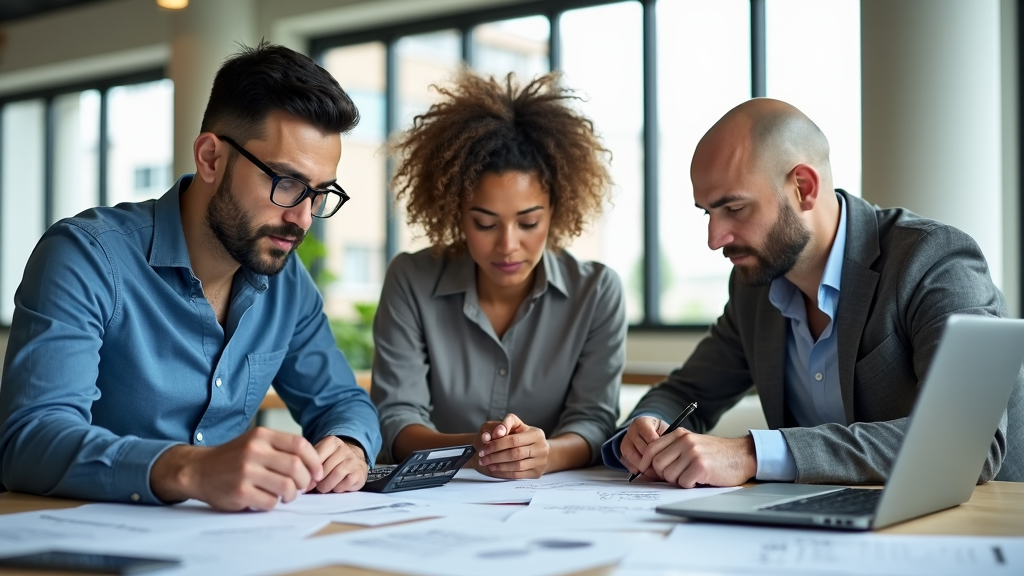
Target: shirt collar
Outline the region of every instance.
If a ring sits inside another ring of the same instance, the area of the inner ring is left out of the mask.
[[[843,265],[845,254],[845,248],[847,236],[847,211],[845,200],[842,195],[837,194],[840,206],[840,219],[836,235],[825,266],[822,281],[822,287],[819,288],[819,299],[820,299],[823,287],[828,286],[839,292],[840,289]]]
[[[193,180],[193,175],[183,175],[165,194],[158,199],[155,206],[153,239],[149,257],[149,264],[154,267],[178,267],[191,269],[191,263],[187,245],[185,240],[180,209],[180,196],[187,191]],[[268,288],[268,277],[255,273],[242,266],[240,270],[244,279],[257,290],[262,292]]]
[[[181,267],[190,268],[190,259],[184,236],[180,210],[180,195],[187,190],[193,179],[193,175],[183,175],[163,196],[158,199],[155,206],[153,239],[149,257],[149,264],[154,267]]]
[[[460,256],[454,259],[449,260],[433,293],[433,297],[439,297],[468,292],[475,287],[476,277],[476,265],[467,251]],[[549,251],[545,251],[541,261],[542,265],[537,268],[538,275],[536,279],[531,297],[535,299],[545,294],[548,284],[564,295],[568,295],[563,276],[555,256]]]
[[[847,234],[847,210],[845,200],[842,195],[837,193],[840,207],[840,219],[836,235],[829,254],[818,291],[818,301],[819,309],[834,319],[838,305],[838,296],[840,289]],[[803,304],[802,298],[798,298],[798,290],[785,276],[781,276],[772,282],[769,292],[769,301],[787,317],[793,317],[804,314],[802,310]],[[801,314],[796,314],[799,307]]]

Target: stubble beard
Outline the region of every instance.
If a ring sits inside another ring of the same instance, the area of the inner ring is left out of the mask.
[[[253,231],[253,217],[240,204],[231,189],[231,166],[228,166],[223,179],[208,206],[205,218],[206,224],[231,258],[241,266],[258,275],[272,276],[281,272],[286,264],[289,256],[301,244],[306,232],[295,224],[276,225],[264,225]],[[297,239],[291,249],[286,251],[273,246],[266,253],[260,249],[260,241],[267,236]]]
[[[789,272],[796,264],[811,238],[810,232],[797,216],[792,207],[780,198],[780,214],[767,234],[763,249],[739,246],[728,246],[723,249],[723,255],[728,258],[739,255],[750,255],[757,263],[750,266],[735,266],[740,280],[743,284],[753,287],[765,286]]]

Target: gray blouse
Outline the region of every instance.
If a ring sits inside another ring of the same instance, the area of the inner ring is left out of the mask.
[[[600,462],[600,445],[613,433],[618,416],[619,387],[625,359],[626,317],[622,286],[617,273],[600,263],[578,261],[568,253],[546,251],[538,268],[534,289],[518,310],[510,327],[500,340],[478,303],[475,263],[467,253],[457,258],[434,257],[429,249],[397,255],[388,268],[374,325],[375,354],[372,375],[371,397],[378,409],[383,439],[382,459],[393,462],[392,445],[399,432],[408,425],[420,424],[443,433],[475,433],[486,420],[499,420],[513,412],[529,425],[539,427],[550,438],[570,432],[580,435],[590,446],[593,465]]]

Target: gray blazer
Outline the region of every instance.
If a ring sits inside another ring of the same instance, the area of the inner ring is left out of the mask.
[[[902,439],[904,427],[937,346],[946,317],[956,312],[1003,317],[1006,313],[1004,299],[992,282],[981,250],[967,233],[901,209],[881,209],[840,190],[847,205],[847,238],[838,311],[839,377],[847,423],[798,428],[786,406],[783,387],[788,322],[768,300],[769,287],[746,287],[733,275],[730,281],[730,298],[725,310],[685,364],[643,397],[633,414],[654,413],[669,421],[693,400],[700,406],[684,425],[701,434],[712,428],[723,413],[756,385],[769,428],[780,429],[793,454],[798,471],[797,483],[879,483],[885,481]],[[990,479],[1024,481],[1024,373],[1020,375],[979,477],[979,483]]]

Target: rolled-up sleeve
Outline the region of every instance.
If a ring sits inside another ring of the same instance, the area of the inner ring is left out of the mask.
[[[566,400],[566,404],[552,437],[574,432],[586,440],[591,450],[591,466],[601,463],[601,445],[613,434],[619,413],[620,384],[625,361],[626,314],[624,297],[621,282],[617,274],[609,268],[605,268],[598,282],[598,295],[585,342],[578,359]]]
[[[409,270],[412,256],[400,253],[392,262],[385,277],[380,300],[373,327],[375,350],[372,372],[371,398],[378,408],[381,433],[383,438],[382,461],[394,462],[392,446],[400,431],[410,425],[417,424],[436,430],[431,420],[432,407],[428,381],[430,367],[421,316],[416,309]]]
[[[120,272],[108,257],[101,241],[77,225],[62,223],[52,227],[37,246],[27,264],[23,281],[15,296],[15,307],[0,393],[0,477],[7,490],[52,496],[123,502],[161,503],[150,491],[149,472],[156,459],[175,442],[118,435],[105,428],[92,425],[91,406],[101,397],[97,382],[103,335],[109,323],[121,312],[118,280]]]

